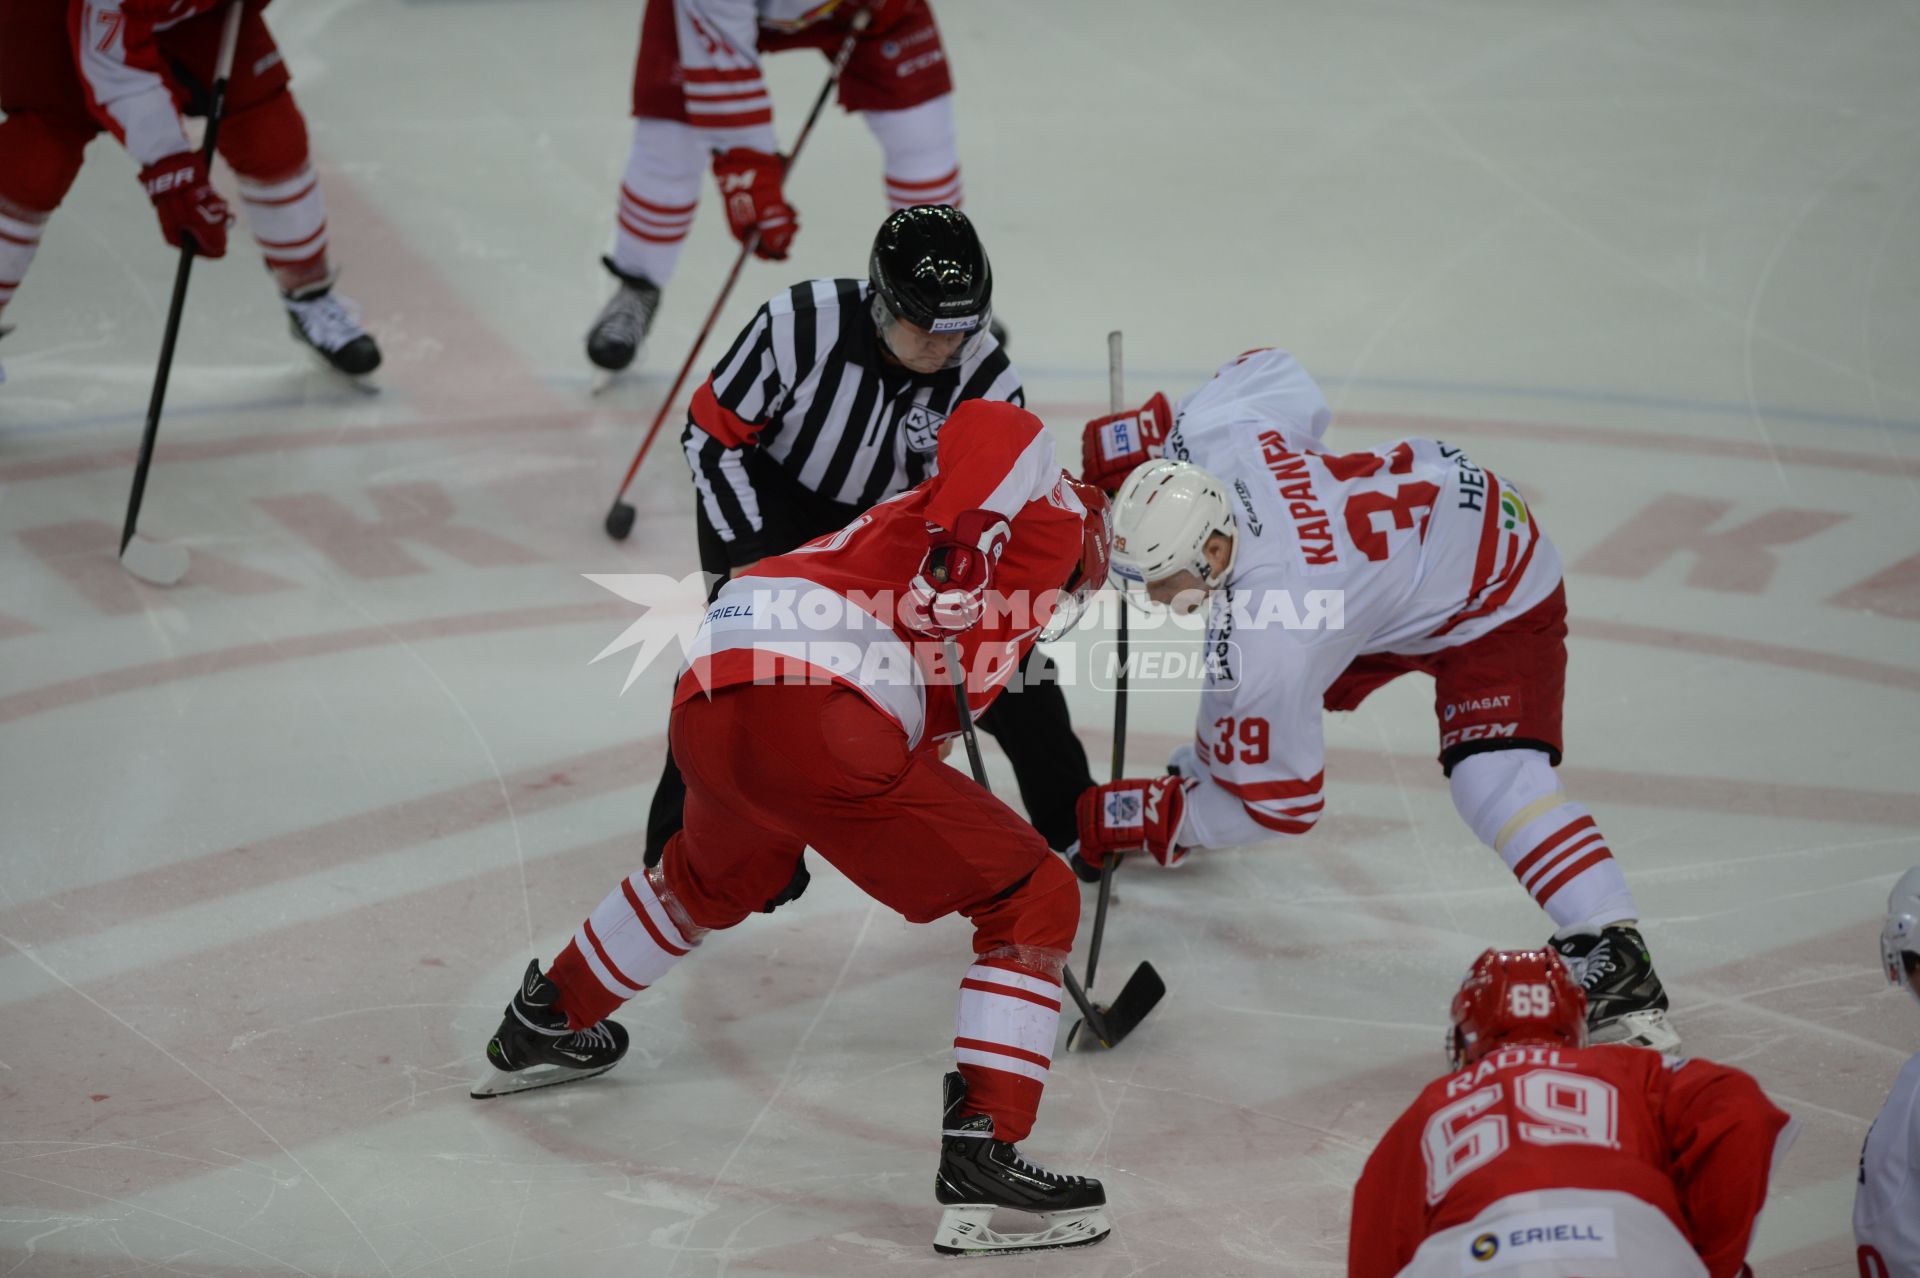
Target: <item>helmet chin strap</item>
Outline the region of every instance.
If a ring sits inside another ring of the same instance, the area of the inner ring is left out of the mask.
[[[1230,576],[1237,558],[1238,544],[1237,526],[1230,528],[1217,528],[1210,531],[1200,548],[1200,561],[1201,571],[1197,574],[1205,586],[1210,590],[1219,588],[1224,585]],[[1217,573],[1213,573],[1206,555],[1206,545],[1214,535],[1225,535],[1229,540],[1229,549],[1226,560]]]

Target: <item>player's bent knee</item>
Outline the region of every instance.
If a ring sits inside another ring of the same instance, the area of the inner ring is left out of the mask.
[[[976,924],[975,951],[978,955],[1008,954],[1031,966],[1057,969],[1071,948],[1079,921],[1080,895],[1078,880],[1060,858],[1050,853],[1012,890],[981,906],[963,912]]]
[[[1543,748],[1516,746],[1501,750],[1479,752],[1460,760],[1449,776],[1450,795],[1462,820],[1489,846],[1501,851],[1524,826],[1571,803],[1553,768],[1551,757]]]
[[[0,202],[17,215],[47,214],[58,207],[80,170],[85,148],[95,133],[38,112],[23,112],[0,119],[0,153],[7,161],[0,169]]]
[[[290,92],[283,87],[259,101],[230,112],[223,120],[218,144],[220,152],[237,174],[257,182],[270,183],[295,176],[309,160],[309,142],[304,118]]]

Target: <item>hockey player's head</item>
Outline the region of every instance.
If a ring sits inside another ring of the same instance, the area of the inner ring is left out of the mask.
[[[1127,592],[1167,606],[1184,615],[1199,607],[1208,592],[1223,584],[1232,570],[1237,542],[1235,517],[1223,483],[1211,473],[1186,461],[1158,460],[1137,467],[1121,486],[1114,503],[1113,572]]]
[[[1105,585],[1110,573],[1113,536],[1112,507],[1106,495],[1097,487],[1063,475],[1063,483],[1082,508],[1082,550],[1072,572],[1060,591],[1052,613],[1039,635],[1041,642],[1053,642],[1068,633],[1081,619],[1091,598]]]
[[[1903,986],[1920,1001],[1920,865],[1907,871],[1896,883],[1889,897],[1887,913],[1881,936],[1881,947],[1884,971],[1890,983]]]
[[[881,225],[870,255],[871,314],[885,352],[915,373],[931,373],[963,364],[985,340],[991,317],[992,274],[987,255],[970,221],[959,210],[947,205],[918,205],[894,211]]]
[[[1558,953],[1550,949],[1507,951],[1488,949],[1479,956],[1453,999],[1447,1049],[1449,1068],[1459,1071],[1500,1047],[1532,1043],[1582,1047],[1587,1043],[1587,998]]]

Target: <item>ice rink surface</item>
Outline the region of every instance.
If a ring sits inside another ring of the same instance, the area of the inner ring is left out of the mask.
[[[692,571],[692,491],[672,448],[647,463],[634,539],[611,544],[598,526],[614,485],[732,258],[710,190],[640,375],[591,400],[579,342],[608,285],[599,267],[624,154],[638,0],[282,0],[269,11],[312,126],[339,262],[389,358],[378,396],[342,385],[299,352],[248,242],[196,274],[144,526],[193,548],[193,574],[172,592],[134,584],[111,558],[173,269],[125,154],[99,141],[7,318],[0,458],[0,1274],[81,1276],[887,1275],[933,1271],[935,1124],[966,925],[907,926],[821,864],[803,902],[719,936],[625,1013],[636,1050],[601,1081],[482,1106],[465,1097],[484,1041],[529,954],[548,958],[615,879],[632,868],[665,730],[667,663],[618,696],[625,662],[588,663],[637,612],[581,574]],[[1875,969],[1878,916],[1893,875],[1920,859],[1920,10],[1904,2],[1339,3],[944,0],[967,188],[1033,403],[1076,457],[1077,423],[1105,407],[1104,333],[1126,330],[1129,399],[1186,391],[1245,347],[1287,346],[1325,385],[1341,449],[1437,434],[1522,484],[1566,558],[1574,617],[1565,784],[1596,812],[1633,885],[1691,1051],[1748,1068],[1802,1122],[1753,1251],[1761,1278],[1853,1273],[1848,1221],[1857,1148],[1920,1023]],[[1034,1275],[1342,1274],[1349,1189],[1375,1137],[1440,1067],[1443,1007],[1465,965],[1486,943],[1539,944],[1549,925],[1448,803],[1426,683],[1407,680],[1329,725],[1328,811],[1307,839],[1123,872],[1100,985],[1150,957],[1173,992],[1122,1050],[1058,1059],[1030,1153],[1107,1181],[1116,1233],[1094,1251],[998,1262]],[[829,112],[789,186],[804,225],[791,263],[750,265],[718,331],[799,277],[860,273],[882,209],[878,150],[858,120]],[[1151,771],[1192,728],[1189,695],[1135,697],[1132,770]],[[824,63],[803,52],[770,61],[782,138],[796,131]],[[1098,772],[1109,748],[1110,699],[1084,684],[1069,693]]]

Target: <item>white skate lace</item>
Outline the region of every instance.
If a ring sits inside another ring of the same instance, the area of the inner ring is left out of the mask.
[[[312,344],[323,351],[335,353],[366,333],[357,316],[357,310],[328,292],[310,300],[285,298],[287,308]]]
[[[1584,989],[1591,990],[1612,972],[1612,961],[1611,940],[1603,938],[1584,958],[1575,961],[1578,965],[1574,975]]]
[[[574,1044],[582,1048],[611,1049],[614,1045],[613,1037],[603,1024],[597,1024],[584,1030],[576,1032],[573,1038]]]
[[[1033,1162],[1018,1152],[1017,1147],[1012,1154],[1012,1163],[1016,1168],[1031,1173],[1041,1179],[1052,1182],[1067,1183],[1075,1178],[1052,1172],[1043,1166]]]

